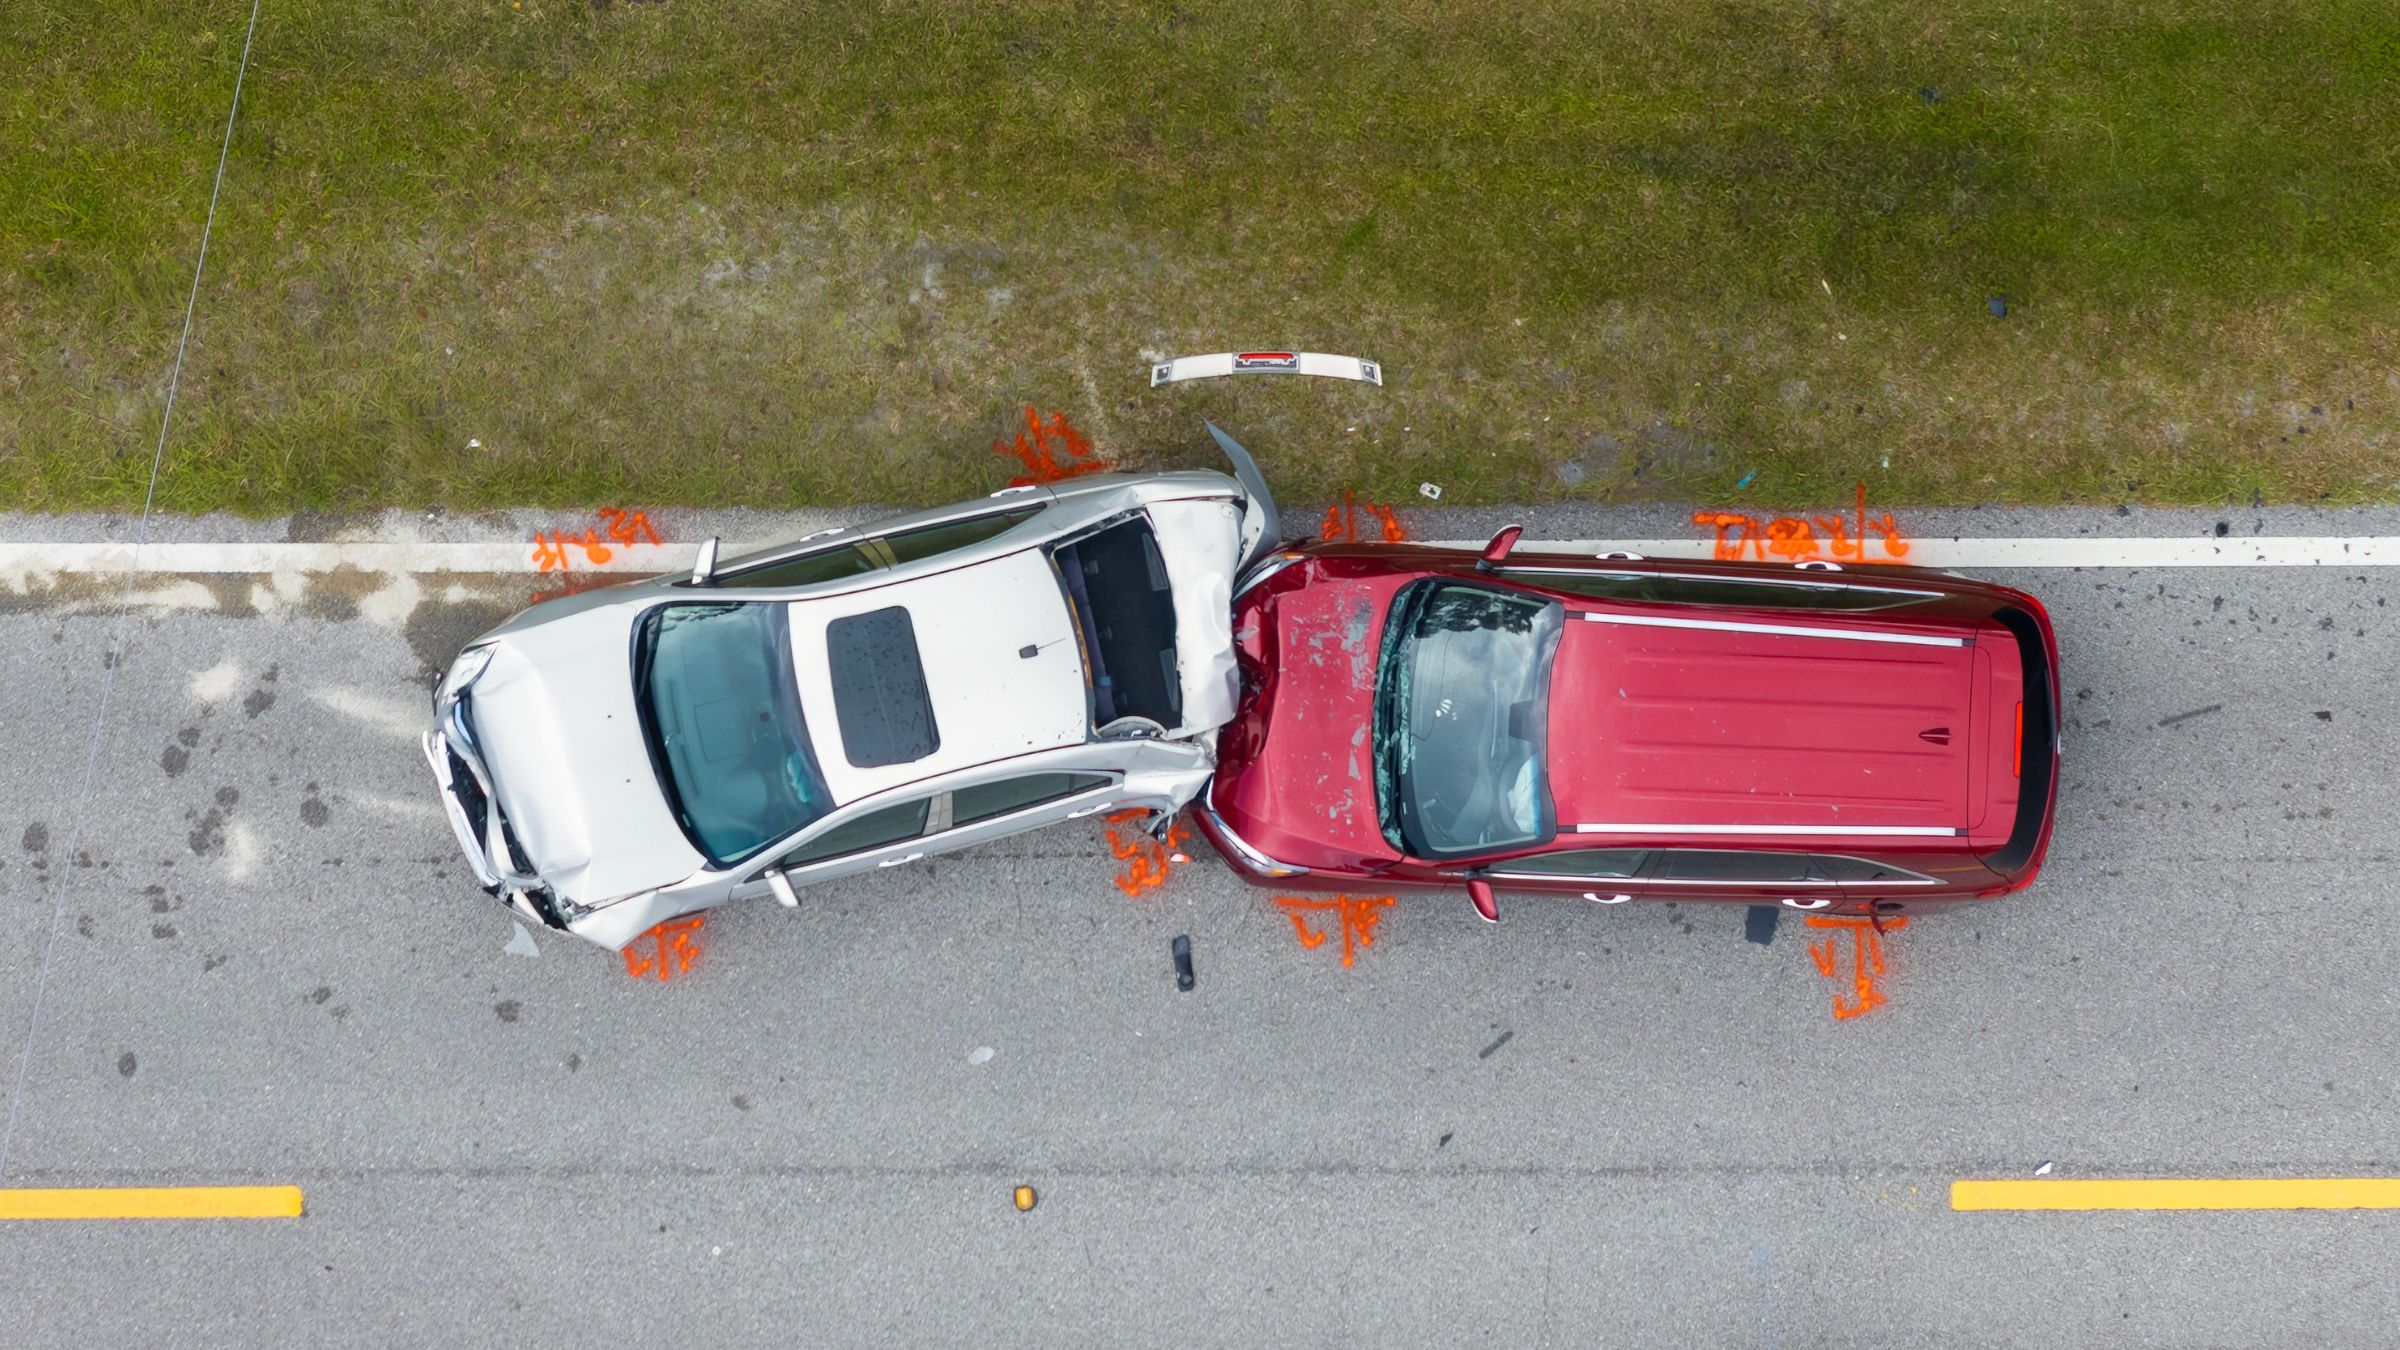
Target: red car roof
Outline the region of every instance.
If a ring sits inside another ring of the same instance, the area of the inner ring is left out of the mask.
[[[1971,779],[1985,740],[1974,733],[1988,703],[1994,666],[2017,672],[2012,640],[2001,631],[2002,660],[1959,635],[1925,634],[1916,642],[1866,641],[1856,635],[1887,626],[1815,617],[1789,624],[1673,626],[1591,621],[1586,610],[1567,625],[1553,667],[1549,704],[1549,783],[1561,834],[1583,827],[1618,836],[1709,836],[1824,829],[1889,837],[1964,832],[1990,812],[1988,798]]]

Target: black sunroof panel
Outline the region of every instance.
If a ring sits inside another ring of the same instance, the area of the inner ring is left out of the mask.
[[[940,743],[911,616],[906,608],[897,606],[835,620],[827,626],[828,658],[838,726],[846,758],[853,767],[872,768],[913,762],[934,753]]]

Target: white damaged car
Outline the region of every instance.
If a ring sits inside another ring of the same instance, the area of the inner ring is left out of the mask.
[[[664,920],[754,895],[796,906],[798,886],[889,867],[1069,819],[1131,808],[1154,812],[1159,827],[1202,790],[1214,768],[1216,733],[1235,713],[1237,679],[1229,617],[1235,575],[1279,542],[1274,506],[1250,457],[1212,425],[1239,478],[1207,471],[1094,475],[1001,491],[982,501],[817,533],[788,546],[718,564],[712,539],[692,572],[581,593],[531,607],[466,647],[438,685],[424,748],[468,862],[487,891],[526,917],[615,949]]]

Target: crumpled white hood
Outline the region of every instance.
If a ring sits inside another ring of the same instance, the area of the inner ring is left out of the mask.
[[[1239,686],[1231,632],[1231,588],[1241,549],[1242,512],[1238,503],[1222,500],[1176,500],[1150,503],[1147,508],[1171,585],[1176,617],[1176,649],[1182,696],[1182,727],[1173,734],[1178,740],[1206,737],[1233,719]]]
[[[634,613],[612,606],[563,617],[503,637],[488,667],[467,690],[473,728],[502,810],[536,870],[561,896],[589,906],[684,880],[704,864],[669,811],[643,741],[632,693],[630,640]]]

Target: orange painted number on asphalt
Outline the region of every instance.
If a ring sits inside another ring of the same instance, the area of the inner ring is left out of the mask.
[[[1854,998],[1847,1001],[1840,989],[1840,940],[1832,936],[1808,942],[1808,952],[1819,975],[1835,981],[1837,989],[1832,996],[1832,1009],[1835,1020],[1850,1020],[1888,1002],[1879,985],[1886,969],[1880,935],[1906,927],[1906,918],[1875,919],[1866,917],[1808,916],[1805,924],[1813,929],[1849,932],[1850,980]]]
[[[1130,897],[1163,885],[1174,864],[1190,860],[1181,848],[1189,837],[1188,831],[1178,822],[1170,824],[1164,842],[1143,830],[1120,831],[1118,826],[1150,817],[1153,813],[1139,808],[1110,814],[1107,818],[1106,838],[1115,857],[1127,864],[1125,870],[1113,879],[1118,888]]]
[[[649,978],[665,981],[687,973],[703,949],[698,936],[704,924],[705,914],[694,914],[662,923],[646,931],[625,948],[622,953],[628,975],[636,979]]]
[[[1306,897],[1278,895],[1272,901],[1291,922],[1304,950],[1316,950],[1332,935],[1311,926],[1312,920],[1321,922],[1329,916],[1337,922],[1342,943],[1341,966],[1351,968],[1358,950],[1372,946],[1376,925],[1395,901],[1392,896],[1358,897],[1345,894],[1331,897]]]

